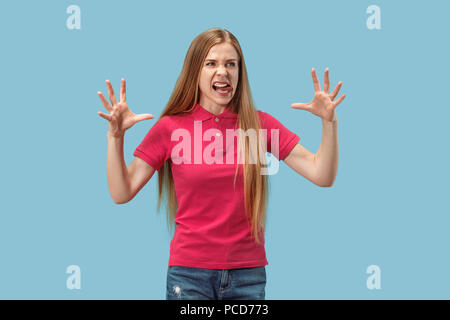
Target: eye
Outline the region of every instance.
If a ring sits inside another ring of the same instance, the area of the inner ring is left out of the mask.
[[[236,66],[235,62],[230,62],[229,64],[233,66],[233,67]],[[213,62],[210,62],[206,63],[207,66],[212,63],[215,63]]]

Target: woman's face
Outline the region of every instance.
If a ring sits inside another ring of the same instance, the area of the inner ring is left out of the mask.
[[[234,95],[237,87],[239,74],[239,58],[238,54],[234,48],[230,43],[225,42],[220,44],[215,45],[210,49],[201,69],[199,85],[200,89],[200,97],[199,104],[204,107],[227,107]],[[216,91],[213,85],[215,82],[226,83],[230,86],[219,89],[227,92],[221,95],[220,91]]]

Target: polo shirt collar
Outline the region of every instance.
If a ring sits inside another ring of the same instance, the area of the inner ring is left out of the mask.
[[[210,112],[197,103],[193,109],[192,114],[194,116],[195,120],[200,120],[204,121],[212,118],[227,119],[237,119],[238,115],[238,114],[232,112],[230,107],[228,107],[221,113],[217,115],[214,114]]]

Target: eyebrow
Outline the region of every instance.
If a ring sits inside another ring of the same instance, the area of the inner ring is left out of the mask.
[[[218,60],[212,59],[207,59],[204,61],[216,61]],[[228,61],[239,61],[236,59],[227,59],[229,60],[225,60]]]

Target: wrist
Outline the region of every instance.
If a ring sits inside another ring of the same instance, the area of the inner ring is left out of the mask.
[[[107,138],[110,139],[123,139],[124,137],[124,132],[114,133],[113,133],[109,131],[107,131]]]
[[[329,120],[328,120],[324,118],[322,118],[323,123],[331,124],[336,123],[337,123],[338,117],[337,119],[337,114],[335,113],[333,117],[333,119]]]

